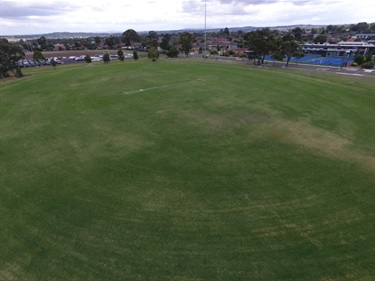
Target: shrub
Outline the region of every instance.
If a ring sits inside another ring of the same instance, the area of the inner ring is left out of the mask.
[[[178,57],[179,52],[177,48],[175,47],[171,47],[169,51],[167,51],[166,55],[171,58],[175,58]]]
[[[375,64],[374,63],[373,61],[368,61],[370,62],[363,63],[361,66],[362,69],[374,69]]]
[[[358,66],[358,63],[356,62],[352,62],[351,66],[355,66],[354,67]]]
[[[136,62],[137,61],[139,57],[137,51],[133,51],[133,58]]]
[[[110,61],[110,57],[109,52],[108,54],[107,52],[103,54],[103,58],[102,58],[104,63],[109,63]]]
[[[84,59],[86,63],[91,63],[92,61],[91,57],[87,54],[86,55]]]
[[[354,62],[358,63],[356,64],[359,65],[360,65],[365,62],[365,57],[362,55],[356,55],[354,58]]]
[[[157,49],[154,47],[150,47],[148,51],[148,58],[155,62],[159,57],[159,53]]]
[[[123,52],[120,48],[120,50],[118,50],[117,55],[118,55],[118,59],[123,62],[125,59],[125,57]]]

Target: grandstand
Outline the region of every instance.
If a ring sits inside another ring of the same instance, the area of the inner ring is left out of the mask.
[[[375,51],[375,45],[370,43],[364,42],[340,42],[336,44],[331,44],[327,43],[321,44],[309,43],[301,44],[302,49],[305,54],[318,55],[325,57],[331,56],[344,57],[353,57],[357,54],[361,54],[365,55],[371,52]]]
[[[375,45],[367,42],[340,42],[336,44],[323,43],[325,44],[306,43],[300,45],[305,56],[299,59],[295,58],[291,58],[290,62],[295,63],[299,63],[317,65],[331,66],[340,67],[345,67],[350,65],[354,60],[355,55],[360,54],[365,55],[371,52],[375,52]],[[266,56],[265,60],[272,61],[276,61],[270,56]]]

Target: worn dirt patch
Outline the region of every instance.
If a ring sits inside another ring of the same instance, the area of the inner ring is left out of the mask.
[[[315,150],[329,157],[348,161],[355,161],[361,164],[371,171],[375,172],[375,158],[370,155],[368,155],[361,151],[357,150],[351,148],[352,144],[351,140],[342,137],[338,135],[320,128],[315,127],[307,123],[280,120],[272,123],[267,123],[264,127],[264,133],[270,137],[278,139],[285,142],[289,142],[301,145],[307,148]]]
[[[204,130],[211,133],[228,131],[256,123],[261,123],[269,121],[270,119],[269,115],[258,113],[238,113],[230,114],[226,116],[209,112],[199,111],[187,111],[189,112],[184,112],[183,116],[194,124],[200,126]]]

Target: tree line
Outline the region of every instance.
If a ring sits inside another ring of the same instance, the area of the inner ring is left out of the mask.
[[[117,49],[121,46],[130,47],[138,44],[143,50],[147,50],[147,56],[155,62],[159,57],[158,47],[160,46],[168,57],[177,57],[182,51],[187,57],[193,46],[194,37],[192,33],[184,32],[177,37],[166,34],[163,38],[160,44],[158,42],[159,37],[157,33],[152,31],[149,32],[148,36],[142,37],[133,29],[128,29],[119,37],[113,35],[104,39],[105,44],[111,49]],[[18,61],[25,59],[25,49],[30,52],[30,46],[26,45],[22,41],[18,44],[12,43],[4,38],[0,38],[0,78],[8,77],[11,72],[16,77],[22,77],[23,75],[20,67]],[[42,52],[52,50],[51,45],[46,38],[46,37],[42,36],[36,40],[37,45],[31,48],[33,52],[33,59],[38,61],[45,59]],[[118,59],[122,61],[124,60],[124,54],[121,48],[117,52]],[[105,52],[102,59],[104,63],[108,63],[110,61],[109,54]],[[138,55],[137,51],[133,51],[133,57],[136,61],[138,59]],[[91,62],[91,57],[87,55],[85,58],[85,62]],[[94,39],[95,42],[102,42],[101,38]],[[52,59],[51,65],[56,66],[56,62]],[[176,48],[178,44],[180,47]]]
[[[118,49],[120,51],[118,54],[121,61],[121,47],[138,48],[143,51],[147,50],[149,59],[157,60],[160,50],[168,57],[176,57],[181,53],[188,56],[194,45],[208,44],[204,40],[204,32],[184,32],[176,34],[159,34],[153,31],[140,35],[133,29],[128,29],[118,36],[114,35],[103,37],[98,36],[82,39],[57,39],[49,40],[44,36],[29,42],[21,41],[15,44],[9,42],[5,39],[0,39],[0,74],[2,78],[12,73],[17,77],[22,76],[22,72],[16,61],[25,58],[25,51],[39,52],[37,57],[40,57],[42,51],[47,51],[55,49],[53,43],[58,43],[63,44],[64,48],[68,50],[73,49],[77,50],[92,49],[103,47],[110,49]],[[255,63],[263,64],[266,56],[270,55],[276,60],[286,60],[286,67],[292,57],[300,58],[304,55],[299,44],[307,40],[316,43],[326,43],[330,34],[350,32],[375,32],[375,23],[369,24],[365,22],[360,23],[351,25],[330,25],[320,28],[312,28],[308,33],[305,29],[298,27],[294,28],[286,32],[268,28],[259,29],[248,32],[244,32],[240,30],[231,32],[228,28],[222,29],[217,32],[209,32],[207,41],[220,37],[236,44],[238,48],[244,48],[248,50],[247,54],[249,59],[253,59]],[[214,54],[217,54],[223,46],[217,46],[216,50],[210,51]],[[230,51],[226,51],[223,55],[231,55]],[[202,47],[199,47],[199,53],[203,53]]]

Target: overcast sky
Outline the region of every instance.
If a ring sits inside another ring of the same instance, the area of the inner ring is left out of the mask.
[[[152,31],[171,30],[187,28],[204,28],[204,22],[205,0],[199,0],[77,0],[0,0],[1,11],[0,35],[17,35],[36,34],[56,32],[122,32],[128,29],[134,29],[138,31]],[[364,22],[375,22],[375,0],[369,0],[233,0],[207,0],[206,4],[207,16],[207,28],[217,28],[251,26],[268,26],[302,24],[342,24]]]

